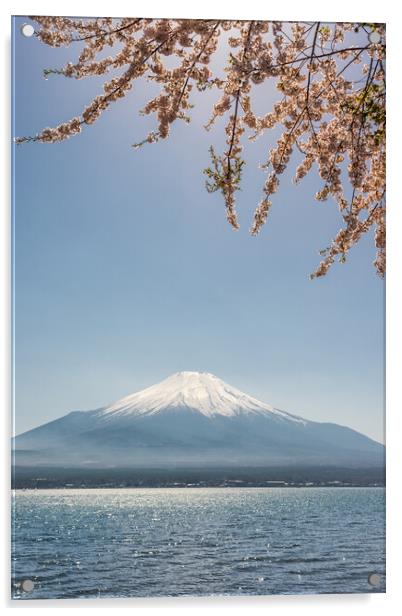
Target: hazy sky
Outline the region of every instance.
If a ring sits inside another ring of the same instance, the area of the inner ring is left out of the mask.
[[[79,136],[59,144],[26,144],[15,149],[15,417],[17,434],[73,410],[97,408],[182,370],[206,370],[261,400],[310,419],[348,425],[376,439],[383,440],[383,329],[384,285],[373,268],[374,250],[371,234],[352,251],[346,265],[336,264],[324,279],[308,280],[319,261],[318,249],[325,248],[342,224],[334,202],[317,203],[312,197],[320,185],[316,174],[295,187],[291,172],[284,175],[267,224],[257,239],[248,234],[254,207],[261,197],[265,174],[257,167],[267,156],[271,139],[268,135],[247,147],[243,188],[237,199],[241,229],[235,233],[228,225],[221,196],[206,194],[202,169],[209,165],[208,145],[222,146],[223,123],[208,133],[203,128],[217,92],[206,93],[199,101],[191,124],[175,123],[169,140],[136,151],[130,145],[143,138],[156,121],[138,116],[138,111],[151,96],[151,87],[142,82]],[[57,67],[76,57],[76,49],[53,49],[19,34],[18,26],[26,20],[17,19],[15,47],[15,135],[29,135],[79,114],[101,89],[101,79],[75,81],[56,76],[43,80],[42,68]],[[257,94],[260,105],[274,96],[264,85]]]

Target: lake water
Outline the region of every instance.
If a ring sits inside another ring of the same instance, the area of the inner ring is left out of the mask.
[[[73,489],[16,491],[14,500],[12,555],[12,597],[17,598],[42,598],[225,595],[258,595],[324,593],[361,593],[385,591],[385,490],[380,488],[157,488],[153,489]],[[380,573],[380,585],[374,588],[368,582],[369,573]],[[33,580],[35,589],[25,593],[20,586],[23,580]]]

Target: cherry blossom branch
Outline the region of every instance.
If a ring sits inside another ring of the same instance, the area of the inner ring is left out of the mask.
[[[122,69],[121,74],[104,83],[103,90],[78,116],[54,128],[46,128],[36,135],[16,138],[17,143],[33,141],[50,142],[61,141],[81,132],[82,126],[94,123],[110,104],[126,96],[136,79],[144,76],[160,87],[159,93],[147,103],[141,113],[156,115],[158,126],[137,146],[168,138],[171,124],[178,119],[189,122],[190,93],[194,85],[200,93],[213,87],[222,93],[205,128],[210,129],[217,118],[230,114],[226,126],[226,150],[220,157],[210,147],[211,165],[203,171],[207,175],[206,187],[209,192],[220,191],[224,199],[227,219],[233,228],[238,228],[234,195],[240,188],[243,165],[241,137],[247,128],[251,131],[250,141],[279,127],[281,134],[270,150],[263,169],[270,169],[263,188],[263,198],[255,209],[251,232],[255,236],[265,223],[271,206],[271,198],[279,189],[279,177],[288,168],[295,147],[304,155],[294,174],[296,183],[306,176],[315,164],[324,186],[314,196],[320,202],[332,197],[338,207],[345,226],[322,253],[324,258],[312,277],[324,276],[338,255],[342,260],[368,229],[373,228],[377,254],[374,264],[379,275],[385,274],[385,28],[383,24],[367,24],[304,22],[229,21],[125,18],[118,20],[103,18],[79,20],[70,17],[32,17],[39,25],[36,35],[38,40],[52,47],[67,46],[74,42],[83,44],[76,64],[70,63],[58,70],[45,69],[45,76],[54,73],[79,79]],[[267,82],[281,95],[261,118],[253,109],[254,86]],[[225,77],[212,73],[211,56],[216,51],[222,33],[228,33],[228,45],[238,51],[229,54]],[[379,35],[379,43],[364,42],[373,30]],[[115,48],[114,55],[104,56],[105,47]],[[350,201],[344,197],[350,186],[353,194]],[[165,63],[164,58],[169,56],[176,61]],[[353,64],[362,66],[354,70],[348,69]]]

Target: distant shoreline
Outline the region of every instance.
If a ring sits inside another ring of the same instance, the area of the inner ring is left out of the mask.
[[[315,467],[222,467],[200,468],[73,468],[47,467],[14,467],[12,474],[12,489],[47,489],[70,488],[95,489],[108,488],[112,489],[123,488],[279,488],[323,487],[385,487],[385,471],[384,467],[364,468]]]
[[[46,486],[36,487],[22,487],[12,488],[13,492],[65,490],[65,491],[74,490],[145,490],[159,490],[170,489],[174,490],[185,489],[191,490],[208,489],[275,489],[348,489],[352,488],[371,489],[385,489],[387,485],[374,484],[370,485],[333,485],[329,484],[323,485],[301,485],[272,486],[252,485],[220,485],[202,486],[198,485],[194,486],[187,485],[175,486],[170,485],[152,486],[62,486],[64,485],[50,487]]]

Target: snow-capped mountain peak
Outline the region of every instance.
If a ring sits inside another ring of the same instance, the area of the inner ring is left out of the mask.
[[[306,423],[301,418],[278,410],[273,407],[254,398],[229,385],[214,375],[206,372],[185,371],[174,374],[157,384],[128,396],[102,409],[103,416],[131,415],[135,416],[157,414],[167,409],[183,410],[188,409],[194,410],[209,418],[219,415],[230,417],[245,413],[276,415],[291,420]]]
[[[384,466],[384,447],[350,428],[334,424],[309,421],[274,408],[238,390],[211,374],[203,372],[179,372],[159,383],[124,398],[113,404],[88,411],[73,411],[62,417],[17,436],[14,440],[14,457],[17,466],[59,466],[85,469],[89,467],[105,468],[205,468],[303,465]]]

